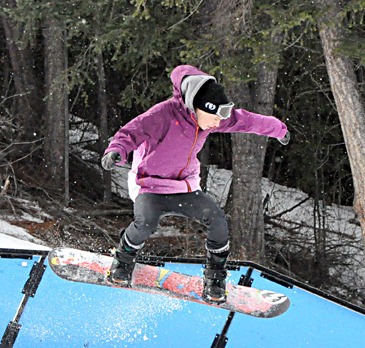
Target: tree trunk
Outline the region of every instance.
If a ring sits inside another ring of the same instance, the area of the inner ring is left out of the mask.
[[[232,134],[232,167],[233,171],[232,192],[232,210],[231,214],[232,218],[231,226],[232,230],[231,236],[232,242],[232,255],[237,258],[242,258],[259,261],[263,259],[264,255],[264,227],[261,184],[264,162],[268,138],[251,134]],[[268,68],[266,65],[262,64],[252,95],[254,96],[250,104],[254,112],[268,115],[272,115],[278,67]],[[282,35],[277,35],[272,38],[279,44]]]
[[[340,120],[346,146],[352,171],[355,195],[354,204],[354,208],[360,222],[364,236],[365,234],[365,137],[365,107],[358,86],[351,59],[340,53],[337,49],[339,44],[345,37],[345,31],[342,25],[342,21],[339,15],[340,11],[336,1],[326,0],[317,0],[318,5],[320,10],[324,10],[324,14],[318,24],[328,73],[332,90]]]
[[[65,179],[65,129],[66,111],[67,100],[65,101],[67,93],[65,70],[66,66],[66,52],[62,25],[61,21],[50,15],[45,18],[43,31],[45,50],[45,83],[46,91],[45,145],[44,151],[45,157],[46,171],[53,188],[63,193]]]
[[[264,226],[261,187],[261,183],[267,139],[256,135],[248,134],[232,134],[232,166],[233,176],[230,199],[227,209],[231,219],[230,227],[231,233],[231,256],[238,259],[248,259],[260,261],[264,254]],[[225,38],[221,43],[220,50],[229,56],[235,52],[235,37],[242,35],[249,31],[248,24],[253,8],[253,0],[240,1],[222,0],[216,2],[213,20],[211,22],[217,37]],[[258,80],[253,88],[245,84],[238,84],[232,85],[228,80],[226,84],[228,93],[237,106],[242,106],[259,113],[272,115],[277,73],[277,67],[270,69],[263,65],[259,68]],[[282,35],[273,35],[272,40],[276,43],[280,43]]]
[[[67,207],[70,202],[70,161],[70,155],[69,157],[70,151],[70,125],[69,96],[69,92],[68,85],[65,81],[64,92],[64,119],[65,125],[64,123],[65,139],[65,150],[64,173],[65,177],[64,186],[64,203]],[[68,52],[66,43],[67,41],[67,31],[65,30],[63,31],[64,49],[64,57],[65,69],[68,69]]]
[[[103,54],[100,52],[97,56],[97,65],[98,87],[98,111],[100,122],[100,139],[101,155],[108,146],[108,135],[107,102],[106,85],[106,81],[104,65]],[[104,203],[111,203],[111,172],[104,170],[103,173],[103,189],[104,195],[103,199]]]
[[[42,94],[38,87],[39,85],[33,65],[34,59],[30,45],[22,41],[23,31],[22,24],[15,21],[3,15],[2,21],[6,38],[6,43],[11,62],[12,70],[14,81],[16,98],[14,98],[15,108],[13,123],[18,126],[17,139],[18,142],[31,142],[40,138],[40,134],[41,118],[43,109]],[[17,150],[14,155],[18,157],[22,157],[31,151],[30,145],[21,145]],[[13,0],[9,0],[3,6],[11,9],[16,7],[16,2]]]
[[[261,190],[261,182],[263,157],[266,147],[266,140],[253,135],[248,135],[232,134],[232,168],[233,172],[232,191],[232,209],[231,213],[232,219],[231,224],[232,256],[239,259],[259,260],[263,255],[263,245],[264,241],[263,234],[263,218]]]

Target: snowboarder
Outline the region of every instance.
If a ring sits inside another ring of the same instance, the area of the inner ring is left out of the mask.
[[[116,165],[123,165],[126,161],[129,153],[134,151],[132,166],[128,177],[129,193],[134,203],[134,220],[121,234],[120,243],[116,251],[110,272],[110,280],[115,283],[129,286],[137,255],[146,240],[157,228],[160,218],[167,214],[181,215],[197,220],[206,226],[207,230],[206,248],[207,252],[207,260],[204,272],[204,286],[203,297],[206,302],[221,303],[226,301],[226,263],[230,249],[228,227],[224,213],[217,205],[200,187],[200,165],[196,154],[201,150],[208,135],[215,132],[233,132],[252,133],[276,138],[286,146],[290,137],[286,125],[274,117],[257,114],[241,109],[234,109],[234,105],[225,94],[224,87],[218,83],[214,77],[190,65],[179,65],[172,72],[173,94],[172,98],[157,104],[122,127],[112,139],[102,158],[103,169],[110,170]]]

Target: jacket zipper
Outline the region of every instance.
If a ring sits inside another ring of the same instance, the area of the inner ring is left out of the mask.
[[[178,179],[180,179],[181,176],[183,171],[187,168],[191,161],[191,158],[193,150],[197,142],[199,130],[199,126],[196,120],[195,119],[193,114],[190,114],[191,118],[194,122],[196,126],[195,132],[195,136],[194,141],[190,150],[188,157],[187,163],[184,168],[181,169],[178,175]],[[192,192],[191,187],[188,181],[187,180],[183,180],[185,181],[187,186],[188,192]]]

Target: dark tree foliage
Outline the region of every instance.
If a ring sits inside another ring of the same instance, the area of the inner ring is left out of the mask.
[[[321,21],[329,25],[327,30],[336,27],[341,36],[332,55],[342,55],[351,62],[360,96],[365,97],[365,24],[364,0],[329,1],[263,0],[164,0],[160,1],[144,0],[67,0],[63,1],[35,0],[2,0],[0,10],[0,174],[2,189],[11,186],[16,197],[18,180],[55,197],[48,175],[58,163],[47,160],[55,154],[45,151],[51,140],[49,111],[50,91],[62,90],[61,85],[66,84],[65,116],[70,118],[52,122],[70,122],[70,131],[78,130],[78,136],[62,139],[62,130],[59,137],[69,151],[69,179],[71,195],[93,204],[102,203],[110,178],[104,177],[104,188],[101,175],[100,158],[107,142],[117,129],[156,103],[171,96],[172,90],[169,74],[177,64],[192,64],[215,76],[228,87],[237,106],[259,112],[269,105],[260,105],[257,90],[263,91],[261,78],[263,69],[278,71],[273,113],[288,125],[292,138],[289,146],[283,147],[274,139],[261,143],[250,137],[252,148],[259,147],[256,157],[266,153],[263,175],[276,183],[300,189],[315,199],[314,218],[321,222],[315,226],[313,267],[317,286],[323,286],[327,278],[330,263],[340,264],[344,262],[336,250],[330,255],[326,241],[326,224],[320,208],[330,204],[352,205],[354,198],[354,181],[344,136],[337,110],[339,95],[333,96],[318,25]],[[231,169],[238,163],[244,173],[246,163],[252,164],[257,158],[237,158],[239,152],[233,153],[231,135],[217,134],[212,136],[201,154],[203,175],[208,164],[215,164],[222,168]],[[58,44],[65,49],[64,70],[51,78],[46,67],[53,57],[46,55],[49,41],[45,40],[45,24],[52,30],[52,21],[58,25]],[[288,255],[274,248],[272,260],[280,255],[285,262],[292,256],[291,267],[297,271],[306,255],[303,251],[294,256],[288,246]],[[337,5],[339,22],[327,17],[328,5]],[[260,178],[255,172],[255,192],[259,193]],[[262,212],[250,212],[254,219]],[[241,214],[241,221],[250,216]],[[8,186],[10,177],[14,185]],[[291,237],[297,239],[296,232]]]

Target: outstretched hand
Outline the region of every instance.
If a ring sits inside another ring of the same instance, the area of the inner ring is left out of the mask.
[[[289,143],[290,139],[290,133],[288,130],[287,132],[283,138],[277,140],[283,145],[287,145]]]

